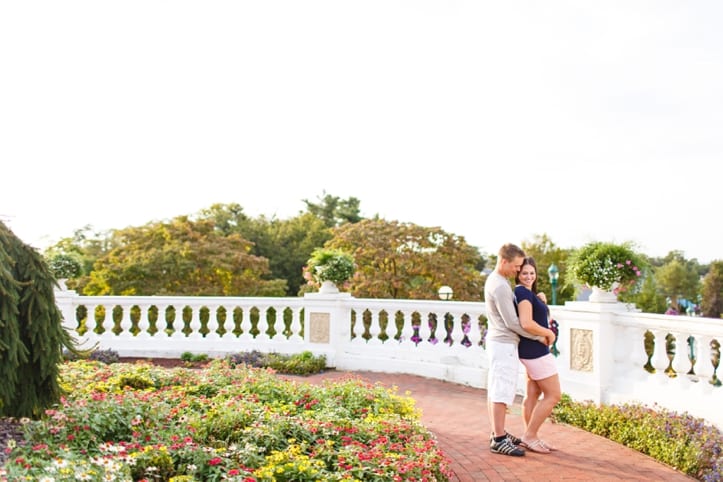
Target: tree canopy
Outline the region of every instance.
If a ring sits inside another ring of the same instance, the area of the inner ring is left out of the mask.
[[[154,222],[141,227],[132,227],[113,232],[113,249],[97,261],[83,292],[89,295],[183,295],[250,296],[284,296],[286,283],[282,280],[266,280],[262,278],[269,273],[268,259],[250,254],[252,244],[237,233],[226,235],[215,229],[215,224],[209,220],[192,221],[186,216],[179,216],[168,222]]]
[[[350,284],[350,291],[357,297],[425,299],[437,299],[440,286],[447,285],[454,289],[454,298],[460,300],[482,300],[483,278],[477,267],[481,257],[477,249],[467,244],[464,238],[447,233],[437,227],[429,228],[407,223],[377,219],[367,219],[353,224],[345,224],[332,230],[333,237],[325,246],[352,253],[358,267]]]
[[[481,293],[479,275],[487,265],[494,265],[495,254],[487,255],[468,245],[462,237],[446,233],[439,228],[426,228],[410,223],[362,218],[358,199],[352,197],[345,199],[325,193],[315,202],[304,200],[308,210],[288,219],[248,216],[239,204],[215,204],[194,214],[135,228],[92,234],[89,226],[76,231],[73,237],[62,240],[45,252],[46,260],[59,253],[72,255],[82,261],[84,276],[69,279],[67,286],[86,294],[218,294],[286,296],[300,295],[313,289],[303,279],[303,269],[312,252],[330,242],[354,254],[359,268],[352,291],[356,296],[433,298],[440,285],[453,286],[455,299],[479,299]],[[679,251],[671,251],[665,258],[645,258],[653,269],[645,272],[641,287],[620,294],[621,301],[632,303],[649,312],[665,312],[665,298],[683,297],[702,304],[716,290],[701,290],[699,280],[708,273],[710,267],[687,259]],[[557,247],[544,233],[520,244],[538,262],[538,287],[550,296],[551,290],[547,269],[554,262],[559,270],[557,304],[574,300],[581,289],[570,280],[568,260],[574,249]],[[448,254],[447,262],[439,260]],[[714,299],[709,306],[717,306]]]

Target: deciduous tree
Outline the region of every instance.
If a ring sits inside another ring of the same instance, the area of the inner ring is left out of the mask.
[[[340,249],[353,254],[358,268],[351,281],[350,290],[354,296],[380,298],[437,299],[440,286],[446,285],[452,287],[455,299],[480,301],[482,297],[482,275],[476,268],[481,256],[477,249],[467,244],[463,237],[447,233],[436,227],[430,228],[408,223],[378,219],[368,219],[352,224],[345,224],[332,230],[333,238],[326,243],[327,247]]]
[[[723,261],[718,260],[711,263],[709,270],[703,281],[701,309],[703,316],[714,318],[720,318],[723,313]]]
[[[90,295],[194,295],[239,296],[282,296],[285,292],[285,282],[281,280],[266,280],[262,278],[269,273],[268,259],[250,254],[252,244],[237,234],[226,235],[216,230],[213,222],[209,220],[190,221],[187,216],[180,216],[168,222],[153,222],[141,227],[133,227],[113,232],[113,249],[106,255],[98,260],[84,293]]]
[[[292,218],[283,220],[261,216],[249,219],[238,204],[216,204],[201,212],[198,218],[212,220],[216,229],[225,235],[238,234],[252,243],[250,254],[269,259],[270,272],[264,278],[269,279],[285,279],[287,284],[286,295],[294,297],[305,282],[302,276],[302,269],[306,261],[314,249],[323,245],[331,236],[330,230],[319,216],[306,211]]]
[[[665,264],[655,270],[654,274],[658,288],[663,296],[669,297],[673,306],[678,307],[678,298],[683,297],[690,301],[696,300],[700,282],[698,272],[698,263],[694,260],[686,260],[680,252],[671,252],[668,256],[669,261]]]

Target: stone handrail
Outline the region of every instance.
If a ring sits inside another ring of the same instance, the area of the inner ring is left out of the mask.
[[[485,389],[488,362],[484,346],[486,332],[485,303],[475,302],[354,298],[347,294],[308,294],[304,297],[274,298],[151,296],[79,296],[72,291],[57,291],[55,299],[64,316],[65,325],[84,346],[116,350],[122,357],[180,357],[184,352],[219,357],[252,350],[290,354],[305,351],[326,356],[328,366],[341,370],[360,370],[415,374]],[[723,428],[723,390],[717,373],[723,332],[723,320],[641,313],[632,306],[619,303],[568,302],[563,306],[551,306],[552,315],[560,327],[555,347],[563,392],[578,400],[591,400],[597,403],[641,403],[701,417]],[[521,369],[517,391],[524,391],[524,375]]]

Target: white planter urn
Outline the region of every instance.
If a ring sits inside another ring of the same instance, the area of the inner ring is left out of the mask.
[[[331,281],[323,281],[319,290],[319,293],[326,294],[335,294],[339,293],[339,290],[337,286]]]
[[[617,303],[618,301],[617,294],[613,291],[605,291],[598,287],[594,286],[590,288],[592,291],[589,297],[589,301],[595,303]],[[612,288],[613,290],[617,287],[617,283],[615,283]]]

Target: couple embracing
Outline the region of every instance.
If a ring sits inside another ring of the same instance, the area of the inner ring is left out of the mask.
[[[487,347],[489,366],[487,386],[488,410],[492,432],[490,440],[490,452],[506,455],[521,456],[525,454],[525,449],[539,453],[549,453],[556,448],[539,438],[538,431],[560,398],[561,394],[559,378],[554,358],[548,348],[555,342],[555,335],[549,328],[549,311],[545,303],[544,293],[536,293],[537,268],[533,259],[526,256],[523,250],[514,244],[505,244],[500,249],[495,270],[488,276],[484,290],[488,322]],[[525,366],[527,374],[526,394],[523,403],[524,434],[519,438],[507,432],[505,426],[507,408],[515,399],[519,362]],[[513,293],[508,279],[514,276],[516,285]]]

